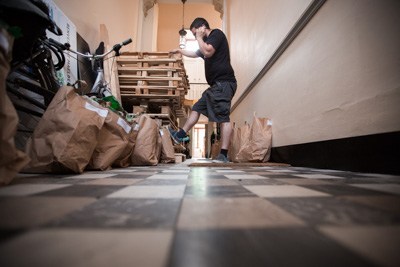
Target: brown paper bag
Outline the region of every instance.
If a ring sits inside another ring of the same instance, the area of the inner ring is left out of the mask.
[[[16,175],[29,161],[29,159],[26,154],[16,148],[14,138],[16,134],[18,122],[18,115],[13,105],[6,92],[6,80],[9,70],[9,63],[7,53],[0,45],[0,126],[0,185],[9,184]],[[8,33],[2,32],[3,37],[8,37]],[[12,46],[12,39],[10,38],[9,46]]]
[[[211,157],[212,159],[216,159],[220,152],[221,147],[221,143],[220,140],[216,140],[212,145],[211,150]]]
[[[110,168],[114,161],[116,161],[123,152],[128,144],[128,140],[131,130],[131,126],[123,119],[115,113],[110,111],[107,116],[105,120],[104,124],[100,132],[97,145],[93,153],[90,161],[86,169],[99,170],[106,170]]]
[[[158,156],[157,152],[158,140],[158,126],[156,122],[147,115],[140,115],[139,122],[139,131],[137,136],[136,143],[131,156],[131,164],[137,166],[158,165]]]
[[[245,123],[243,126],[239,127],[237,133],[238,137],[237,143],[235,147],[235,155],[232,159],[233,162],[239,162],[237,157],[240,150],[250,142],[250,125],[245,122]]]
[[[240,147],[240,137],[241,129],[236,127],[236,125],[234,122],[232,125],[232,131],[229,148],[228,153],[228,157],[231,161],[235,161],[238,151],[239,153]]]
[[[131,165],[131,156],[133,152],[135,145],[138,133],[139,128],[139,124],[137,122],[133,122],[131,125],[131,131],[128,136],[128,143],[121,154],[118,158],[112,165],[114,167],[123,167],[123,168],[127,167]]]
[[[157,159],[157,163],[161,161],[162,147],[162,138],[158,130],[157,140],[156,153]]]
[[[109,110],[100,106],[93,102],[75,93],[73,88],[65,86],[59,89],[36,128],[32,136],[28,141],[26,151],[32,160],[24,171],[31,172],[67,172],[82,173],[89,161],[97,144],[99,134]]]
[[[272,143],[272,130],[270,122],[268,118],[258,118],[254,115],[253,122],[250,129],[250,134],[249,141],[244,144],[241,148],[236,158],[240,162],[266,162],[269,160],[271,151]]]
[[[160,135],[162,140],[162,145],[161,162],[164,163],[171,163],[175,162],[175,152],[174,148],[169,131],[167,128],[162,128],[158,131],[160,131]]]

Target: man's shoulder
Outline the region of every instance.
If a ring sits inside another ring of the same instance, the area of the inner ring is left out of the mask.
[[[219,34],[224,35],[225,35],[222,30],[221,30],[217,28],[216,29],[212,29],[211,32],[211,34],[216,34],[221,35]]]
[[[218,29],[212,29],[210,34],[209,37],[210,38],[216,40],[221,40],[226,39],[226,37],[222,30]]]

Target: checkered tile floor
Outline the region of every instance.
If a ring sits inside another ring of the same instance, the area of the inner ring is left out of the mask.
[[[400,266],[400,176],[371,174],[289,167],[204,167],[188,167],[189,160],[182,164],[145,167],[133,167],[102,172],[86,172],[80,175],[34,175],[20,174],[11,185],[0,188],[0,266],[77,266],[198,267],[319,266]]]

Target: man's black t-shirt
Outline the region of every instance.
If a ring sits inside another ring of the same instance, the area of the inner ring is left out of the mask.
[[[204,56],[199,49],[196,54],[201,57],[205,60],[205,71],[206,79],[209,85],[213,85],[216,81],[223,81],[236,82],[234,71],[230,63],[230,55],[228,43],[227,39],[225,35],[222,31],[218,29],[213,29],[207,38],[206,36],[204,40],[207,44],[211,44],[214,48],[215,52],[212,57],[208,58],[203,57]]]

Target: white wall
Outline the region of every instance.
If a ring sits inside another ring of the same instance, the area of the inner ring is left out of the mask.
[[[138,50],[140,51],[149,52],[157,51],[157,47],[158,19],[158,12],[159,10],[158,5],[157,3],[154,7],[147,11],[149,12],[145,18],[143,14],[142,21],[142,25],[141,32],[142,30],[141,39],[141,46]]]
[[[400,7],[400,1],[392,0],[379,1],[373,0],[328,0],[276,63],[232,114],[232,120],[241,125],[245,120],[250,121],[254,110],[260,116],[265,116],[273,119],[273,146],[280,146],[379,133],[391,132],[400,130]],[[239,96],[268,59],[310,1],[271,0],[267,1],[234,1],[230,0],[229,19],[231,55],[239,86],[235,100]],[[236,19],[240,13],[241,20]]]
[[[53,0],[56,4],[71,20],[75,25],[79,34],[89,43],[91,50],[96,49],[100,41],[99,34],[100,24],[105,24],[107,28],[109,37],[110,45],[123,41],[131,37],[134,41],[124,49],[134,51],[136,50],[135,46],[137,35],[137,22],[139,7],[139,0],[115,0],[111,1],[107,0]]]
[[[229,0],[226,15],[228,19],[227,23],[230,41],[230,49],[232,62],[238,82],[238,89],[234,99],[234,102],[263,67],[311,1],[312,0],[262,0],[264,1],[256,0],[241,1]]]

